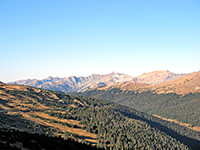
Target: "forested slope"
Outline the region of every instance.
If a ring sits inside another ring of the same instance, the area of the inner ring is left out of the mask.
[[[106,90],[98,90],[96,89],[84,92],[85,93],[80,93],[80,95],[102,99],[108,100],[111,101],[131,107],[141,111],[144,112],[151,114],[155,114],[166,118],[175,119],[181,122],[191,124],[191,125],[200,127],[200,93],[192,93],[184,95],[184,96],[176,94],[177,93],[161,94],[154,93],[151,91],[147,91],[139,93],[135,91],[131,91],[127,90],[125,91],[121,90],[118,88],[112,88],[114,89]]]

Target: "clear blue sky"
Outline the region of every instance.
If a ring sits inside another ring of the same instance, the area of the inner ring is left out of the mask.
[[[0,70],[0,81],[6,82],[21,79],[36,78],[41,79],[50,76],[66,77],[71,75],[84,76],[90,75],[94,73],[101,74],[105,74],[114,71],[136,76],[145,72],[150,72],[156,70],[168,70],[177,73],[186,73],[200,70],[200,0],[101,0],[5,0],[0,0]]]

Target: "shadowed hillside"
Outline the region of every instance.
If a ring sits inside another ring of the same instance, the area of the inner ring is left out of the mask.
[[[8,129],[4,128],[0,130],[0,149],[5,150],[11,150],[30,149],[38,150],[41,149],[53,149],[60,150],[64,149],[71,150],[96,150],[100,149],[93,146],[82,143],[77,142],[70,138],[66,139],[64,139],[60,137],[51,137],[47,135],[34,133],[34,134],[27,132],[12,129]]]

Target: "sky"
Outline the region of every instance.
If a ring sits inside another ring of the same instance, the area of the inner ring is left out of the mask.
[[[157,70],[168,70],[175,73],[188,73],[200,70],[200,0],[109,0],[28,0],[0,0],[0,81],[5,82],[13,81],[21,79],[42,79],[51,76],[55,77],[82,76],[87,76],[93,74],[106,74],[114,71],[134,76]]]

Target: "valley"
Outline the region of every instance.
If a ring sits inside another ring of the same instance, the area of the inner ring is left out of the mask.
[[[14,82],[16,84],[8,84],[0,83],[0,114],[3,119],[0,123],[3,128],[23,131],[29,133],[34,133],[57,137],[59,136],[65,139],[70,139],[83,144],[88,144],[100,149],[140,149],[144,147],[150,149],[160,149],[159,147],[183,149],[198,149],[200,146],[200,134],[199,130],[200,124],[200,98],[200,93],[197,87],[200,81],[200,72],[188,74],[174,74],[167,71],[155,71],[134,78],[124,74],[113,73],[105,75],[93,75],[86,78],[81,77],[59,78],[49,78],[42,81],[32,80],[26,80]],[[42,87],[44,89],[31,87],[30,86]],[[52,87],[43,87],[44,84]],[[62,92],[71,91],[66,94]],[[60,85],[64,85],[61,89],[60,90]],[[26,84],[24,85],[15,85],[17,84]]]
[[[1,83],[0,86],[0,105],[1,109],[0,113],[1,117],[1,131],[15,130],[23,131],[29,133],[36,133],[40,135],[44,134],[50,136],[60,136],[66,139],[72,139],[78,142],[91,144],[100,148],[124,149],[133,148],[140,149],[145,146],[149,149],[158,149],[161,147],[183,149],[197,149],[200,147],[199,142],[200,137],[198,132],[189,129],[140,112],[134,109],[121,105],[116,104],[108,101],[79,96],[72,96],[67,94],[63,94],[52,91],[41,89],[25,86],[14,85]]]

